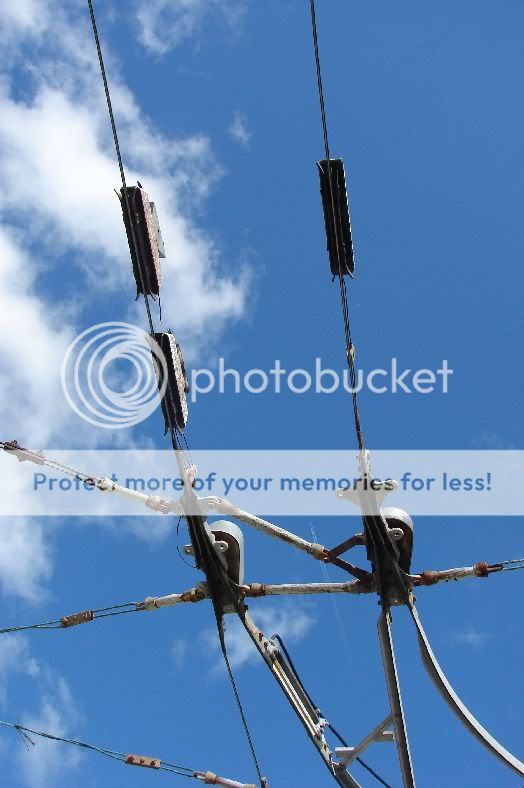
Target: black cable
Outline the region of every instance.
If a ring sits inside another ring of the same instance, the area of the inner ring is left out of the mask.
[[[131,213],[123,163],[109,89],[96,21],[92,0],[88,0],[88,3],[92,26],[104,88],[118,162],[122,182],[124,199],[128,215],[131,217]],[[145,285],[145,278],[140,261],[140,256],[135,232],[132,220],[130,222],[131,235],[136,258],[138,262],[137,268],[146,306],[147,315],[151,336],[155,334],[154,326]],[[178,452],[180,447],[174,434],[174,430],[168,415],[167,419],[173,448],[176,453],[180,474],[183,479],[183,465],[179,460]]]
[[[346,356],[350,374],[354,420],[359,449],[362,453],[365,447],[357,401],[355,367],[353,357],[346,284],[344,280],[336,220],[334,218],[334,231],[339,272],[338,276],[339,280],[346,341]],[[310,0],[310,5],[317,83],[321,113],[325,152],[327,160],[327,165],[332,214],[335,218],[335,210],[334,195],[330,164],[330,154],[328,132],[319,53],[315,4],[315,0]],[[375,566],[377,562],[378,550],[377,537],[380,542],[381,551],[386,551],[393,545],[385,542],[383,531],[383,522],[380,515],[372,515],[363,519],[369,537]],[[407,598],[409,590],[406,580],[398,565],[398,560],[393,561],[394,569],[401,588]],[[376,565],[377,587],[383,608],[386,604],[381,589],[381,573]],[[368,474],[363,471],[362,474],[365,480]]]
[[[303,684],[303,683],[290,655],[282,639],[279,634],[274,634],[270,640],[276,640],[279,644],[289,665],[291,669],[295,675],[306,697],[312,706],[316,711],[320,712],[320,710],[316,703],[314,702]]]
[[[229,659],[224,635],[223,616],[220,600],[220,591],[221,587],[227,592],[238,616],[242,622],[244,610],[243,605],[239,600],[238,588],[228,575],[219,557],[215,551],[205,527],[203,517],[189,517],[188,522],[196,555],[198,555],[197,565],[201,567],[205,574],[209,593],[213,607],[221,649],[230,682],[246,736],[259,781],[261,786],[265,784],[249,727],[243,708]],[[186,495],[196,497],[193,491],[187,490]]]
[[[217,623],[219,628],[219,636],[222,653],[235,699],[247,738],[252,757],[260,784],[264,786],[264,780],[260,768],[253,741],[237,688],[233,672],[230,664],[224,637],[222,617]]]
[[[102,52],[98,34],[93,4],[92,0],[88,0],[90,14],[92,26],[104,88],[118,162],[123,189],[124,199],[129,217],[131,213],[123,163],[120,148],[116,126]],[[155,331],[145,284],[145,278],[143,270],[133,223],[131,220],[129,223],[136,259],[138,263],[137,268],[146,306],[147,315],[151,336],[155,335]],[[183,479],[183,465],[179,460],[178,451],[181,450],[177,440],[174,428],[170,420],[169,414],[166,409],[166,415],[173,448],[176,454],[180,473]]]
[[[181,432],[181,436],[185,444],[189,457],[189,463],[191,466],[194,465],[193,459],[190,447],[185,434]]]
[[[278,642],[286,659],[298,682],[304,694],[314,709],[322,716],[319,708],[313,700],[306,689],[287,649],[282,639],[278,634],[274,634],[271,639]],[[361,758],[357,757],[355,760],[379,781],[383,785],[387,788],[393,788],[387,783]],[[327,726],[345,748],[349,746],[328,721]]]
[[[118,162],[128,216],[131,217],[131,213],[123,163],[118,138],[110,94],[101,47],[98,34],[94,10],[92,0],[88,0],[91,22],[97,50],[98,57],[104,88]],[[145,284],[145,279],[140,262],[140,256],[132,220],[129,223],[137,262],[138,262],[137,268],[144,297],[151,335],[155,333],[147,294]]]
[[[318,92],[320,105],[324,144],[326,158],[329,189],[333,221],[333,225],[338,266],[338,274],[346,344],[346,358],[350,375],[352,402],[356,434],[359,450],[364,450],[364,442],[358,407],[356,387],[356,378],[353,357],[353,346],[351,335],[347,294],[343,271],[338,230],[336,219],[334,192],[331,169],[330,152],[328,132],[319,53],[315,4],[315,0],[310,0],[310,7]]]

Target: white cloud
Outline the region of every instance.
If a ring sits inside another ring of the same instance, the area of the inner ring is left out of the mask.
[[[255,624],[269,637],[276,633],[280,635],[286,644],[292,645],[301,641],[308,633],[315,624],[315,619],[308,614],[304,608],[295,603],[283,603],[279,608],[259,606],[253,612],[252,617]],[[229,615],[224,618],[226,643],[230,663],[233,668],[239,668],[249,663],[262,663],[261,657],[245,630],[237,616]],[[203,640],[211,649],[212,654],[220,650],[216,631],[208,630],[203,635]],[[214,665],[213,671],[222,670],[223,664],[221,656]]]
[[[70,326],[60,320],[60,313],[34,294],[34,284],[35,268],[30,257],[21,250],[14,237],[16,231],[0,226],[0,337],[0,416],[3,424],[35,441],[37,445],[46,443],[70,415],[61,393],[59,372],[61,360],[72,335]],[[18,436],[14,434],[10,436],[3,435],[1,439],[11,439]]]
[[[145,47],[156,55],[163,55],[186,40],[200,33],[204,24],[208,20],[223,20],[230,27],[235,27],[245,11],[245,0],[151,0],[146,4],[139,1],[136,6],[136,18],[138,26],[138,38]]]
[[[8,699],[8,695],[7,690],[9,682],[9,678],[12,673],[22,674],[34,678],[39,674],[40,668],[36,660],[30,656],[28,645],[26,640],[23,635],[14,634],[11,636],[4,636],[0,644],[0,705],[4,706]]]
[[[178,639],[173,642],[172,647],[172,655],[174,664],[177,670],[180,670],[184,665],[186,661],[187,654],[188,648],[188,644],[186,640]]]
[[[21,678],[25,677],[24,683],[31,696],[36,689],[38,708],[32,712],[16,712],[16,718],[12,722],[19,723],[28,728],[61,737],[77,738],[79,728],[83,726],[83,719],[68,685],[62,676],[49,666],[32,658],[25,636],[14,634],[3,638],[0,644],[0,705],[10,707],[6,689],[13,681],[13,674],[17,675],[17,684],[21,685]],[[78,767],[83,757],[77,748],[29,734],[34,746],[11,730],[1,727],[0,747],[5,763],[9,764],[16,774],[20,784],[32,788],[51,788],[70,776],[71,771]]]
[[[73,68],[71,84],[56,88],[54,71],[43,65],[34,97],[28,102],[16,100],[5,86],[0,92],[0,174],[3,184],[0,207],[11,220],[24,224],[24,239],[43,244],[49,258],[60,254],[69,256],[69,267],[77,267],[84,302],[93,301],[101,287],[105,293],[125,287],[133,293],[129,255],[118,200],[113,190],[118,184],[118,172],[108,130],[108,121],[98,74],[89,68],[90,80],[84,78],[85,64],[66,61],[63,68]],[[163,138],[140,112],[129,91],[115,81],[113,92],[122,146],[129,165],[127,169],[127,183],[141,181],[158,207],[167,255],[162,264],[164,271],[163,303],[173,308],[184,293],[184,309],[177,310],[177,329],[189,344],[188,357],[195,353],[206,336],[219,337],[229,319],[238,319],[244,312],[248,279],[245,272],[233,277],[220,271],[220,254],[212,239],[191,220],[187,210],[203,199],[221,174],[214,161],[208,140],[200,135],[181,141]]]
[[[477,649],[483,646],[489,638],[488,634],[474,628],[475,627],[470,626],[459,632],[455,632],[455,640],[460,643],[462,643]]]
[[[101,296],[120,292],[124,286],[133,295],[131,267],[118,200],[113,191],[119,179],[96,54],[84,5],[67,0],[53,4],[51,28],[50,4],[42,0],[21,0],[0,4],[0,38],[10,51],[0,64],[0,336],[0,421],[10,429],[0,439],[17,439],[34,448],[62,445],[91,447],[134,439],[91,429],[70,411],[60,388],[60,366],[66,346],[83,327],[82,311],[96,306]],[[217,342],[228,322],[243,316],[249,284],[249,272],[227,274],[213,239],[195,221],[192,214],[221,176],[221,168],[214,159],[209,140],[199,132],[186,138],[165,137],[141,108],[120,75],[117,61],[105,44],[105,56],[129,184],[139,179],[157,204],[166,247],[162,301],[168,324],[176,306],[175,330],[189,361],[204,347]],[[0,584],[4,590],[36,602],[51,571],[51,554],[41,524],[18,518],[0,522],[4,539],[0,562]],[[149,4],[155,31],[165,13],[181,12],[188,27],[193,16],[199,24],[212,3]],[[23,492],[16,479],[20,466],[13,460],[3,482],[13,497]],[[105,314],[104,319],[131,319],[144,324],[143,304],[133,305],[130,299],[129,315]],[[233,24],[241,4],[231,2],[222,7],[216,2],[214,11]],[[62,274],[78,282],[72,302],[61,301]],[[43,295],[38,285],[42,276],[55,281],[53,299]]]
[[[76,268],[83,302],[94,303],[98,290],[121,290],[124,282],[132,293],[130,261],[119,204],[113,190],[120,182],[95,50],[85,19],[69,13],[67,3],[56,5],[53,29],[42,33],[39,48],[26,53],[4,65],[0,88],[0,176],[3,185],[0,206],[5,223],[15,225],[21,247],[39,244],[39,261],[31,260],[32,267],[51,266],[58,255],[67,255],[67,268]],[[204,337],[218,339],[228,320],[240,317],[244,312],[248,282],[246,274],[227,275],[222,269],[220,254],[211,237],[191,219],[191,209],[205,198],[222,173],[214,159],[208,139],[199,132],[188,138],[168,138],[156,129],[151,119],[140,109],[131,91],[122,81],[109,49],[105,47],[114,108],[129,182],[141,181],[158,207],[168,257],[163,262],[165,285],[162,294],[164,307],[173,309],[183,293],[184,307],[177,310],[177,329],[192,345],[193,352]],[[21,69],[31,79],[22,96],[13,89]],[[91,275],[86,289],[84,277],[87,270]]]
[[[18,743],[16,759],[21,776],[27,788],[49,788],[68,778],[71,772],[78,768],[82,760],[82,755],[77,747],[37,737],[31,737],[36,745],[27,747],[23,742]],[[28,728],[61,737],[72,738],[77,737],[77,729],[82,723],[82,719],[68,685],[64,679],[53,671],[48,670],[39,708],[36,712],[22,717],[22,724]]]
[[[41,602],[45,595],[45,585],[52,573],[52,552],[46,539],[43,524],[34,520],[22,517],[10,518],[2,517],[0,521],[0,541],[2,545],[0,552],[0,586],[4,594],[8,596],[18,596],[27,601],[34,603]]]
[[[49,9],[46,0],[16,0],[16,2],[3,2],[0,8],[0,41],[5,44],[17,39],[21,36],[38,36],[47,26],[49,19]]]
[[[228,130],[231,137],[244,147],[248,148],[249,146],[252,135],[250,131],[249,131],[247,119],[245,115],[237,111],[234,115]]]

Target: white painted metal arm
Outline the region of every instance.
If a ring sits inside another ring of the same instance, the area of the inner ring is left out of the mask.
[[[394,741],[394,733],[385,729],[392,723],[392,718],[390,714],[389,716],[373,729],[359,744],[354,747],[339,747],[335,748],[336,755],[341,759],[339,764],[347,766],[359,757],[372,743],[379,742],[389,742]]]
[[[345,583],[315,583],[293,584],[268,584],[254,583],[242,586],[242,595],[249,598],[268,596],[306,595],[342,593],[354,594],[371,593],[373,589],[357,581],[350,581]],[[140,609],[151,611],[180,604],[198,602],[209,597],[207,584],[203,582],[182,593],[156,597],[148,597],[141,604]]]
[[[137,490],[132,489],[116,483],[111,478],[101,478],[94,486],[99,490],[103,492],[114,493],[120,496],[144,505],[154,511],[158,511],[164,514],[171,513],[182,516],[184,512],[180,502],[165,499],[158,496],[147,495]]]
[[[338,594],[338,593],[357,594],[371,593],[375,591],[374,587],[364,584],[357,580],[335,583],[328,582],[324,583],[264,584],[252,583],[244,588],[244,594],[249,597],[266,596],[299,595]]]
[[[326,548],[322,545],[310,542],[282,528],[260,518],[235,507],[235,506],[225,499],[216,497],[200,498],[200,502],[207,505],[210,510],[214,509],[220,513],[227,515],[239,520],[261,532],[287,543],[307,553],[322,561],[326,552]]]

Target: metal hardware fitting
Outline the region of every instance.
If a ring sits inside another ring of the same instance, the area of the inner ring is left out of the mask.
[[[89,622],[94,620],[94,614],[92,610],[86,610],[66,616],[65,616],[60,619],[61,627],[65,628],[69,628],[84,623]]]
[[[130,765],[139,766],[147,768],[160,769],[161,763],[160,759],[151,758],[146,756],[142,756],[133,754],[128,754],[125,758],[125,763]]]

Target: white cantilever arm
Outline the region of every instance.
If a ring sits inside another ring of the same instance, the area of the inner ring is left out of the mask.
[[[225,499],[217,497],[208,497],[200,499],[201,504],[207,505],[208,509],[233,517],[263,533],[287,543],[307,553],[320,560],[324,558],[326,551],[325,547],[320,544],[310,542],[292,533],[261,518],[237,508]]]
[[[166,499],[156,496],[149,495],[122,485],[118,484],[109,478],[101,478],[94,486],[99,490],[103,492],[115,493],[120,496],[143,504],[154,511],[158,511],[165,514],[171,513],[179,515],[183,515],[183,508],[179,502]]]
[[[271,584],[253,583],[241,586],[242,596],[252,598],[267,596],[310,595],[341,593],[354,594],[370,593],[375,590],[372,586],[361,583],[357,580],[343,583],[313,583],[291,584]],[[148,597],[140,605],[140,609],[151,611],[180,604],[198,602],[209,598],[207,584],[203,582],[185,592],[158,597]]]

